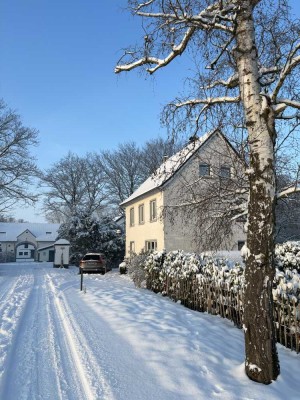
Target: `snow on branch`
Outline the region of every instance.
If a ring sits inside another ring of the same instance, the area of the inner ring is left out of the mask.
[[[238,75],[239,74],[235,73],[234,74],[230,76],[227,80],[217,80],[209,85],[204,87],[201,88],[207,90],[214,88],[218,86],[222,86],[231,89],[238,87],[239,83]],[[264,67],[259,70],[259,74],[260,78],[271,74],[278,73],[281,69],[282,68],[275,66],[277,67],[267,68]]]
[[[181,25],[187,27],[185,32],[179,44],[173,46],[169,54],[163,59],[152,56],[145,55],[139,59],[124,64],[120,64],[115,67],[115,73],[119,73],[123,71],[128,71],[144,65],[156,65],[147,69],[150,74],[154,73],[158,69],[167,65],[179,55],[181,55],[186,48],[195,31],[200,29],[205,30],[218,29],[233,34],[234,32],[234,27],[232,23],[235,19],[235,6],[231,5],[224,6],[217,2],[202,11],[196,15],[189,15],[183,8],[170,4],[173,9],[174,13],[158,12],[148,12],[142,11],[153,4],[154,0],[150,0],[143,3],[139,3],[134,10],[135,14],[144,18],[155,19],[165,21],[164,25]],[[233,36],[231,37],[222,52],[226,50],[227,45],[232,41]],[[125,56],[131,54],[133,57],[133,54],[129,52],[125,52]]]
[[[300,49],[300,43],[298,43],[295,47],[290,53],[287,58],[286,63],[280,74],[279,79],[275,87],[271,96],[271,100],[274,102],[275,101],[277,96],[287,77],[291,72],[294,68],[300,64],[300,55],[299,55],[295,57],[295,55]]]
[[[300,191],[300,185],[298,184],[291,186],[286,188],[277,194],[277,199],[279,199],[295,193],[299,193]]]
[[[229,77],[226,81],[224,80],[218,80],[211,83],[211,84],[200,88],[207,90],[212,89],[218,86],[221,86],[226,87],[230,89],[232,89],[238,86],[239,82],[238,78],[238,74],[236,73]]]
[[[210,18],[204,17],[200,14],[195,16],[173,14],[159,13],[137,12],[136,14],[142,17],[151,18],[155,18],[162,19],[179,23],[185,23],[193,26],[199,28],[206,30],[212,28],[232,33],[234,32],[234,27],[230,26],[216,22],[225,18],[221,16],[215,14]],[[233,18],[226,18],[227,21],[231,21]]]
[[[187,106],[194,106],[200,104],[209,105],[207,106],[212,105],[226,103],[239,103],[240,101],[240,96],[232,97],[227,96],[224,96],[220,97],[202,99],[191,99],[180,103],[172,104],[177,108],[179,108]]]
[[[300,170],[300,166],[299,164],[298,168],[296,180],[294,184],[287,187],[277,194],[277,198],[279,199],[280,198],[287,197],[288,195],[300,192],[300,185],[299,180]]]
[[[189,41],[194,33],[196,29],[192,27],[187,30],[179,45],[173,45],[173,51],[164,59],[158,59],[160,58],[146,56],[134,62],[127,64],[121,65],[117,65],[115,69],[115,73],[119,73],[123,71],[129,71],[137,67],[148,64],[156,64],[156,67],[148,68],[147,71],[151,74],[155,72],[158,69],[167,65],[174,59],[184,51]]]
[[[136,8],[135,9],[136,14],[139,10],[152,4],[155,0],[151,0],[147,1],[148,2],[138,4]]]
[[[277,101],[277,105],[272,108],[274,108],[275,107],[274,111],[276,112],[276,107],[278,107],[279,105],[286,104],[284,105],[289,106],[295,108],[300,109],[300,102],[298,101],[282,98],[278,98]]]

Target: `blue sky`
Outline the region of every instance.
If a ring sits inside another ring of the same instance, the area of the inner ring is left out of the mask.
[[[122,53],[121,49],[139,40],[140,22],[132,19],[130,13],[121,9],[127,5],[125,0],[106,1],[94,0],[2,0],[0,10],[1,63],[0,70],[0,86],[1,96],[12,107],[18,110],[25,124],[37,128],[40,132],[40,144],[37,150],[38,163],[41,168],[46,168],[52,163],[57,161],[70,150],[80,154],[95,150],[113,148],[119,143],[133,139],[142,144],[145,140],[158,135],[164,135],[165,131],[160,127],[159,114],[163,104],[177,93],[177,76],[181,68],[172,67],[171,77],[170,70],[159,74],[154,79],[150,78],[146,79],[136,72],[118,75],[114,75],[114,67]]]
[[[122,54],[122,49],[138,41],[142,33],[139,19],[133,19],[125,9],[127,0],[2,0],[0,6],[0,95],[10,107],[16,109],[21,116],[25,125],[38,129],[40,145],[34,150],[39,168],[47,168],[67,154],[68,150],[81,155],[89,151],[112,149],[120,143],[133,140],[140,144],[153,137],[167,135],[166,130],[160,126],[160,112],[164,104],[175,97],[182,87],[182,82],[185,76],[188,62],[187,56],[183,56],[165,70],[160,70],[155,76],[147,79],[137,71],[126,74],[114,75],[114,66]],[[18,218],[22,217],[37,222],[43,219],[31,210],[24,210],[14,213]],[[300,17],[300,0],[294,0],[290,3],[296,6],[295,11]]]

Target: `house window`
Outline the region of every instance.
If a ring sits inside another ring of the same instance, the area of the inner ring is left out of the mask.
[[[24,255],[28,255],[28,252],[24,252]]]
[[[156,200],[151,200],[150,203],[150,222],[155,221],[156,221],[157,215],[157,213]]]
[[[219,176],[222,178],[230,178],[231,173],[230,168],[231,167],[225,166],[221,166],[219,173]]]
[[[202,177],[210,176],[211,171],[210,170],[210,165],[205,163],[203,163],[199,165],[199,175]]]
[[[238,241],[238,250],[241,250],[245,243],[245,241]]]
[[[51,232],[46,232],[46,235],[51,235],[53,233]]]
[[[131,208],[130,211],[130,226],[134,226],[134,208]]]
[[[20,257],[22,254],[23,256],[23,252],[19,252]]]
[[[139,214],[139,224],[143,224],[144,222],[144,204],[142,204],[140,205],[139,206],[138,210]]]
[[[26,248],[28,248],[28,244],[24,244],[24,248],[28,249]]]
[[[129,246],[129,250],[130,254],[134,253],[135,251],[135,242],[134,241],[130,241]]]
[[[150,240],[145,242],[145,250],[148,251],[153,251],[157,250],[157,241],[155,240]]]

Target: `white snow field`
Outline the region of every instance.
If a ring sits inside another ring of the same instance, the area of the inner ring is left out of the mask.
[[[0,264],[0,400],[39,400],[43,399],[98,400],[192,400],[211,399],[242,400],[300,399],[300,356],[278,345],[282,373],[278,380],[267,387],[250,381],[245,377],[243,364],[244,356],[243,332],[224,319],[192,311],[161,296],[143,289],[136,289],[128,277],[113,271],[103,275],[84,275],[85,291],[79,292],[80,278],[77,267],[72,267],[68,270],[54,269],[50,263],[16,263],[12,264]]]

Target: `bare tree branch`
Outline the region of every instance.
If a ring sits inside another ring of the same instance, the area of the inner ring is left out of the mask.
[[[147,56],[132,63],[123,65],[117,65],[115,69],[115,74],[124,71],[129,71],[137,67],[144,65],[152,64],[156,64],[157,66],[153,68],[148,68],[147,70],[150,74],[154,73],[157,69],[161,68],[167,65],[178,56],[182,54],[186,47],[190,39],[195,31],[195,28],[189,28],[186,32],[180,44],[173,47],[173,51],[164,59],[160,59],[153,57],[149,57]]]
[[[278,94],[284,83],[286,79],[294,68],[300,64],[300,55],[296,57],[294,57],[296,52],[300,50],[300,43],[299,43],[294,47],[296,48],[292,49],[288,56],[286,60],[286,63],[283,69],[280,74],[279,78],[271,96],[270,96],[272,101],[275,102]]]

